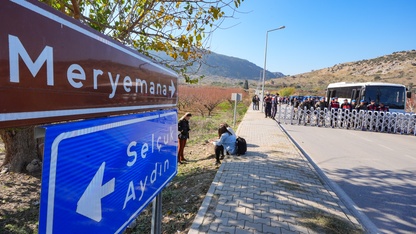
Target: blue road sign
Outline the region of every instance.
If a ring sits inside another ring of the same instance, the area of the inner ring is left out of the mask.
[[[160,111],[90,120],[46,126],[45,144],[41,194],[39,233],[121,233],[127,226],[153,199],[177,173],[177,110],[165,110]]]

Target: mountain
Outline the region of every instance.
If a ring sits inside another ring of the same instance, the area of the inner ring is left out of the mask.
[[[391,54],[382,56],[376,58],[338,64],[331,67],[321,69],[309,72],[277,79],[273,79],[267,82],[268,87],[275,89],[279,89],[285,87],[295,87],[299,94],[303,94],[322,95],[329,83],[342,82],[377,82],[396,83],[405,85],[411,88],[416,88],[416,50],[405,51],[395,52]]]
[[[207,79],[212,78],[216,79],[221,78],[226,78],[236,80],[254,80],[258,81],[261,76],[262,78],[263,68],[258,66],[251,62],[247,60],[243,59],[210,52],[206,54],[202,57],[202,64],[196,63],[188,69],[189,74],[199,76],[203,75]],[[152,54],[159,60],[168,61],[172,61],[172,58],[171,58],[162,52],[153,52]],[[279,72],[274,72],[266,71],[266,80],[273,78],[285,77],[285,75]]]
[[[259,80],[260,77],[262,77],[263,70],[264,69],[247,60],[229,56],[219,54],[212,52],[203,56],[203,63],[199,69],[196,74],[199,75],[203,75],[208,78],[213,76],[218,77],[223,77],[236,79]],[[266,79],[282,77],[284,76],[281,72],[272,72],[266,71]],[[189,72],[193,72],[197,68],[196,64]]]
[[[284,73],[278,72],[273,72],[274,77],[277,78],[285,77],[287,75],[282,74]]]

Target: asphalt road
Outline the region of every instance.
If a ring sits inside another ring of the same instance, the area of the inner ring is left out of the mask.
[[[281,124],[287,132],[302,148],[331,180],[337,184],[351,199],[358,207],[376,226],[382,233],[416,233],[416,136],[401,135],[350,130]]]

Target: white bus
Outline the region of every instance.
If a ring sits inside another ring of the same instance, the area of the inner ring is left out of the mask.
[[[406,109],[406,97],[410,98],[411,93],[407,91],[405,85],[387,83],[375,82],[356,83],[345,82],[341,82],[337,83],[333,83],[329,84],[326,91],[326,95],[328,103],[330,103],[332,97],[337,97],[340,104],[346,99],[350,102],[355,99],[358,106],[360,100],[364,100],[368,105],[373,99],[378,106],[380,102],[381,103],[388,107],[390,112],[399,112],[403,113]]]

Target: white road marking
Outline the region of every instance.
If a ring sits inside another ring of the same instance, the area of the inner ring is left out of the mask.
[[[381,144],[377,144],[380,146],[389,150],[393,151],[395,150],[391,148]]]
[[[405,156],[412,159],[416,159],[416,158],[410,155],[406,154],[403,156]]]

